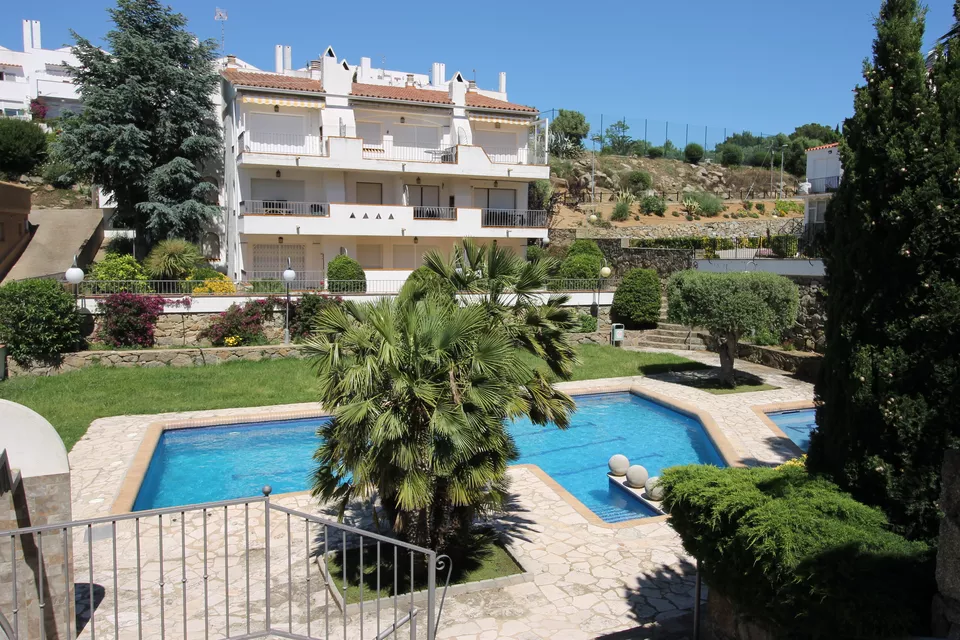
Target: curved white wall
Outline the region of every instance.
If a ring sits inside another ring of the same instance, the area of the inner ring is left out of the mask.
[[[34,411],[22,405],[6,400],[0,400],[0,449],[6,449],[10,466],[21,471],[21,477],[25,478],[69,473],[69,464],[66,449],[60,436],[47,420]]]

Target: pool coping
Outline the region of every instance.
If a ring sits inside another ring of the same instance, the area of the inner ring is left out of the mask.
[[[769,417],[768,413],[816,408],[818,406],[815,401],[801,400],[800,401],[784,402],[761,405],[753,405],[751,408],[761,421],[764,424],[779,438],[783,440],[785,445],[799,457],[807,454]]]
[[[110,509],[110,515],[130,514],[163,431],[259,422],[331,417],[328,411],[318,409],[276,412],[258,411],[250,414],[179,420],[158,421],[148,425],[132,461],[125,474],[116,498]],[[558,383],[557,388],[570,396],[627,392],[656,403],[698,420],[720,456],[729,467],[741,467],[745,465],[710,414],[687,403],[639,386],[633,378],[612,378],[586,381]],[[658,524],[667,520],[667,515],[632,519],[614,523],[605,522],[538,466],[533,464],[515,464],[507,468],[525,469],[531,472],[592,525],[610,529],[620,529],[649,524]],[[273,498],[309,494],[310,490],[273,494]],[[767,417],[768,425],[779,431]]]

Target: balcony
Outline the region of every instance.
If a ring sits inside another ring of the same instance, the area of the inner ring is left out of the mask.
[[[808,178],[808,182],[812,185],[809,192],[811,194],[819,194],[835,192],[839,186],[841,176],[828,176],[830,177],[812,178]]]
[[[239,147],[242,152],[291,155],[323,156],[323,152],[320,137],[315,135],[279,133],[256,131],[244,131],[239,136]]]
[[[403,146],[394,146],[386,135],[384,141],[378,144],[363,143],[362,155],[364,159],[379,160],[394,160],[408,162],[422,162],[446,164],[457,164],[457,146],[439,147],[433,146],[425,147]]]
[[[497,164],[519,164],[523,165],[530,164],[529,159],[531,154],[527,148],[504,148],[481,146],[491,162]]]
[[[306,216],[317,217],[329,217],[329,204],[317,202],[301,202],[281,200],[248,200],[239,202],[243,214],[256,215]]]
[[[413,206],[413,219],[418,220],[457,220],[457,212],[455,207],[423,206]]]
[[[542,210],[496,209],[488,208],[482,210],[482,227],[509,227],[532,228],[545,228],[547,224],[547,212]]]

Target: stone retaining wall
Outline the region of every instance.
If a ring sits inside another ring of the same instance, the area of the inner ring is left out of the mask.
[[[939,594],[935,597],[933,611],[933,632],[936,637],[944,637],[955,638],[960,637],[960,451],[952,450],[945,453],[941,478],[942,486],[939,506],[944,515],[940,525],[936,571],[936,578]]]
[[[707,221],[703,220],[679,224],[657,223],[627,227],[617,227],[605,228],[591,225],[570,229],[550,229],[551,241],[562,245],[570,243],[575,238],[609,239],[632,238],[662,238],[692,236],[720,237],[729,238],[757,235],[778,234],[786,225],[795,225],[798,218],[756,219],[749,218],[733,220],[725,219]]]
[[[822,360],[822,355],[799,351],[788,351],[767,347],[740,343],[738,347],[738,358],[777,369],[794,374],[798,379],[812,383],[816,383]]]
[[[160,346],[209,346],[209,343],[199,343],[197,339],[199,332],[206,328],[220,313],[203,313],[188,312],[184,313],[164,313],[159,316],[155,328],[155,345]],[[264,320],[264,332],[268,341],[275,342],[282,339],[284,319],[283,312],[273,314],[273,320]],[[100,319],[102,315],[94,315],[94,321],[88,328],[87,339],[94,339],[100,327]]]
[[[798,285],[800,302],[797,321],[794,327],[785,332],[784,339],[789,340],[798,349],[823,353],[826,347],[825,330],[826,315],[825,310],[825,296],[824,279],[819,277],[802,277],[798,276],[790,278]]]

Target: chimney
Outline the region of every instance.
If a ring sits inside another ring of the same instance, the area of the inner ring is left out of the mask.
[[[439,81],[440,79],[439,85],[442,85],[446,84],[445,73],[445,63],[438,63],[439,67]]]
[[[432,63],[431,82],[432,86],[440,86],[444,83],[441,74],[441,63],[434,62]]]
[[[498,92],[506,94],[506,72],[499,72],[499,77]]]
[[[28,52],[32,47],[32,41],[31,22],[28,20],[22,20],[23,46],[24,52]]]
[[[40,21],[36,20],[31,21],[32,40],[33,48],[38,49],[42,49],[41,40],[41,28]]]
[[[467,91],[472,92],[476,92],[477,90],[477,85],[475,80],[469,80],[468,83]]]
[[[232,54],[227,54],[226,59],[227,67],[229,68],[237,66],[237,60],[236,56]]]
[[[283,59],[284,65],[284,70],[287,71],[292,70],[292,47],[288,45],[284,47],[284,55]]]
[[[278,44],[279,45],[275,45],[275,72],[279,74],[283,72],[283,46]]]
[[[408,87],[413,87],[415,84],[414,79],[414,75],[413,73],[410,73],[406,74],[406,81],[405,86]]]

